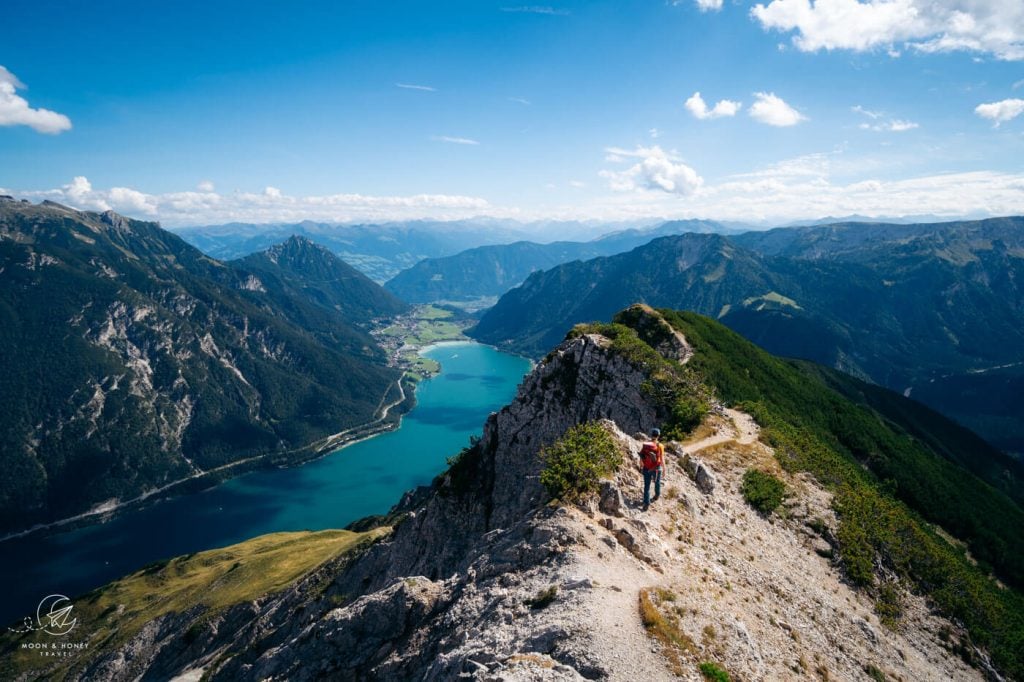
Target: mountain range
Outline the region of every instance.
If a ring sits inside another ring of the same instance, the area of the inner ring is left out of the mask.
[[[299,237],[263,253],[230,264],[214,260],[156,224],[126,219],[116,213],[85,213],[49,202],[38,205],[0,199],[0,352],[4,358],[0,394],[0,533],[65,518],[100,504],[110,506],[269,452],[285,458],[310,455],[303,448],[320,438],[373,421],[388,398],[397,396],[398,370],[387,367],[385,355],[367,331],[368,320],[404,310],[405,305],[325,249]]]
[[[176,228],[175,233],[212,257],[224,260],[240,258],[268,248],[294,235],[304,236],[326,247],[379,283],[384,282],[423,259],[446,256],[483,245],[504,244],[525,239],[537,234],[556,235],[563,239],[583,234],[593,234],[646,226],[653,221],[636,221],[626,224],[612,222],[548,221],[525,222],[482,217],[468,220],[444,221],[420,220],[374,224],[340,224],[305,221],[293,224],[262,224],[232,223],[221,225]]]
[[[583,680],[588,679],[861,679],[965,680],[1018,679],[1024,672],[1024,602],[1021,598],[1024,514],[1019,506],[954,462],[974,458],[971,438],[924,439],[907,421],[913,402],[887,391],[882,400],[848,398],[860,389],[828,369],[771,356],[712,319],[691,313],[632,306],[607,323],[576,326],[527,376],[513,402],[487,419],[481,438],[456,455],[432,484],[409,492],[386,516],[364,519],[343,530],[274,534],[230,547],[162,561],[72,601],[87,647],[61,658],[41,659],[26,645],[47,640],[41,631],[0,634],[0,676],[16,680],[206,679],[210,680],[423,679]],[[642,443],[656,424],[669,431],[664,496],[647,508],[640,504],[641,478],[635,464]],[[943,435],[960,429],[932,412],[924,425]],[[702,405],[697,422],[679,412],[679,405]]]
[[[717,318],[771,352],[814,361],[925,400],[937,393],[926,389],[935,382],[991,383],[996,377],[1003,382],[1002,396],[1013,392],[1022,373],[1013,371],[1024,358],[1024,218],[1008,218],[930,225],[845,224],[822,227],[790,228],[733,236],[688,234],[657,239],[628,253],[561,265],[529,276],[521,286],[508,292],[484,314],[472,334],[477,339],[537,357],[577,322],[608,319],[617,310],[635,301],[697,311]],[[998,447],[1016,452],[1024,434],[1024,407],[975,392],[980,400],[956,403],[948,414],[973,427]],[[949,408],[950,400],[934,400],[935,409]]]
[[[688,220],[665,222],[652,227],[619,230],[585,242],[561,241],[546,243],[523,241],[507,244],[483,246],[440,258],[426,258],[399,273],[385,284],[385,288],[404,300],[413,303],[448,303],[459,305],[493,304],[496,298],[523,282],[533,272],[571,261],[611,255],[632,249],[661,236],[685,233],[728,233],[731,229],[711,221]]]

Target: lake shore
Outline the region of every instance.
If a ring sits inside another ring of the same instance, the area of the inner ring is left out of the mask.
[[[362,518],[386,513],[407,491],[428,484],[447,467],[446,460],[459,451],[482,426],[488,415],[509,402],[528,367],[524,360],[471,342],[424,351],[445,365],[443,374],[416,385],[414,395],[407,380],[400,416],[394,407],[388,411],[388,431],[352,434],[349,441],[298,466],[268,466],[264,461],[250,471],[233,470],[222,482],[205,481],[114,509],[105,507],[100,514],[0,543],[0,580],[20,586],[0,613],[15,617],[47,593],[80,594],[156,561],[236,543],[267,533],[338,528]],[[400,396],[394,388],[382,405],[382,411]]]

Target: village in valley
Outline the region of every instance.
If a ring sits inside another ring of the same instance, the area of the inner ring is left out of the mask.
[[[388,364],[405,370],[408,378],[417,381],[434,376],[440,371],[440,363],[420,354],[423,349],[435,343],[469,340],[463,332],[472,324],[473,320],[452,310],[433,305],[415,306],[410,312],[380,323],[371,333],[388,355]]]

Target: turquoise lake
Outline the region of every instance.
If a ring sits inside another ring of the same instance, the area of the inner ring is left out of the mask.
[[[404,417],[400,429],[346,447],[318,460],[293,468],[258,471],[233,479],[207,491],[179,497],[119,516],[108,522],[50,536],[30,536],[0,543],[0,579],[8,592],[0,602],[0,623],[13,621],[34,611],[40,599],[49,594],[77,595],[140,568],[147,563],[179,555],[233,544],[269,532],[339,528],[366,515],[386,513],[408,489],[427,484],[446,467],[446,459],[466,446],[471,436],[479,435],[487,415],[508,403],[530,365],[526,359],[497,351],[490,347],[470,342],[435,346],[423,354],[442,363],[441,374],[418,385],[416,407]]]

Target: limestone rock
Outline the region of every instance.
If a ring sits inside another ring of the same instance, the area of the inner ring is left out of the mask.
[[[684,470],[691,479],[696,483],[698,488],[705,494],[712,494],[715,488],[715,478],[709,467],[699,458],[685,453],[680,462]]]
[[[625,504],[624,500],[620,491],[613,481],[602,481],[599,494],[600,500],[599,507],[600,511],[613,516],[621,517]]]

